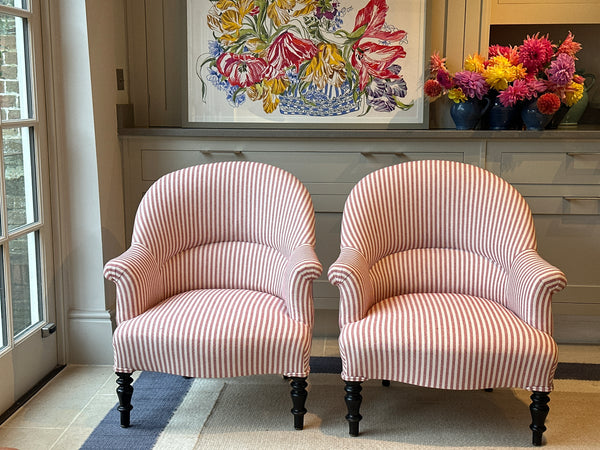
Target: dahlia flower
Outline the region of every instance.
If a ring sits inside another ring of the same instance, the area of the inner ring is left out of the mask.
[[[529,88],[525,80],[515,80],[513,84],[509,86],[498,95],[498,97],[502,105],[507,107],[509,106],[513,106],[519,101],[532,97],[532,92]]]
[[[443,92],[443,88],[440,83],[436,80],[430,79],[425,82],[424,87],[424,91],[427,96],[433,99],[434,99],[440,96]]]
[[[575,54],[582,49],[581,45],[573,40],[574,36],[570,31],[563,42],[558,48],[556,54],[567,54],[571,56],[576,60]]]
[[[441,58],[438,52],[436,51],[431,55],[430,60],[430,72],[432,76],[436,76],[439,70],[440,71],[447,71],[447,69],[445,65],[446,58]]]
[[[518,47],[508,46],[493,45],[488,48],[489,58],[493,58],[495,56],[504,56],[509,62],[515,66],[519,64],[519,60]]]
[[[453,81],[449,73],[445,70],[439,70],[437,74],[436,79],[441,85],[444,89],[449,89],[453,87]]]
[[[485,68],[485,59],[482,55],[478,54],[473,54],[475,55],[470,55],[465,59],[464,64],[464,69],[467,71],[482,73]]]
[[[506,89],[509,83],[513,82],[514,80],[524,78],[526,74],[522,64],[515,66],[504,56],[495,56],[490,59],[488,67],[484,71],[483,75],[491,88],[500,91]]]
[[[583,96],[584,89],[584,85],[579,83],[572,82],[564,88],[563,93],[563,102],[568,106],[572,106],[580,100]]]
[[[448,91],[448,98],[456,103],[459,103],[467,101],[468,99],[467,97],[460,88],[454,88]]]
[[[465,95],[469,98],[473,98],[477,97],[480,101],[488,91],[489,87],[484,77],[480,73],[468,71],[462,71],[456,73],[454,77],[454,83],[456,87],[460,88]]]
[[[572,56],[563,53],[558,55],[556,59],[551,62],[550,67],[545,71],[549,81],[557,85],[562,86],[567,85],[573,78],[575,71],[575,62]]]
[[[555,113],[560,107],[561,102],[559,97],[555,94],[551,93],[545,93],[538,98],[537,103],[537,107],[539,111],[543,114],[550,115]]]
[[[548,36],[539,38],[539,33],[536,34],[536,35],[530,37],[528,34],[527,38],[518,49],[519,56],[519,60],[530,74],[535,74],[542,68],[549,63],[553,55],[553,48],[554,46],[548,38]]]

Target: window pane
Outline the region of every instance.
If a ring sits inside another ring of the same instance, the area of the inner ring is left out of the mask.
[[[10,273],[12,308],[14,336],[17,336],[31,326],[39,323],[42,319],[41,295],[39,269],[39,259],[38,232],[33,232],[9,242]]]
[[[38,217],[37,196],[34,155],[33,132],[31,128],[24,127],[22,128],[6,128],[2,130],[3,151],[5,170],[5,180],[7,211],[8,215],[7,220],[9,232],[24,225],[35,222]]]
[[[31,118],[31,97],[29,93],[29,55],[27,41],[27,19],[4,14],[0,14],[0,105],[1,117],[3,121]]]
[[[9,6],[11,6],[17,8],[26,9],[27,7],[27,0],[0,0],[0,5]]]
[[[5,298],[4,279],[3,261],[4,259],[4,248],[0,246],[0,350],[8,345],[7,318],[7,311]]]

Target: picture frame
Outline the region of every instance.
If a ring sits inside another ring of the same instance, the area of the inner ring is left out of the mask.
[[[428,127],[428,105],[423,90],[426,67],[426,0],[289,0],[283,3],[288,9],[280,9],[278,0],[187,0],[187,56],[184,104],[184,126],[192,128],[319,129],[422,129]]]

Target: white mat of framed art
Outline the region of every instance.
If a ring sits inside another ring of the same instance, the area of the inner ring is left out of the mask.
[[[425,128],[428,121],[423,89],[426,47],[426,0],[292,0],[286,3],[286,9],[280,8],[280,2],[268,0],[187,0],[187,90],[185,115],[188,127],[249,127],[268,128],[285,125],[289,128]]]

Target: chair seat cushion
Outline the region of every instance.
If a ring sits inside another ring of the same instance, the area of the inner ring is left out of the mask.
[[[230,289],[205,289],[185,292],[168,298],[142,314],[120,324],[113,334],[113,345],[115,352],[115,372],[128,372],[138,370],[155,371],[193,377],[210,378],[231,377],[271,373],[302,377],[308,376],[311,338],[311,331],[307,325],[293,320],[287,314],[283,300],[270,294],[255,291]]]
[[[367,379],[387,379],[427,387],[446,389],[478,389],[500,387],[517,387],[539,391],[551,391],[554,372],[557,364],[557,347],[551,336],[525,323],[509,310],[493,301],[463,294],[441,293],[420,293],[390,297],[374,305],[362,320],[348,324],[341,330],[339,342],[343,365],[342,378],[347,381],[363,381]]]

